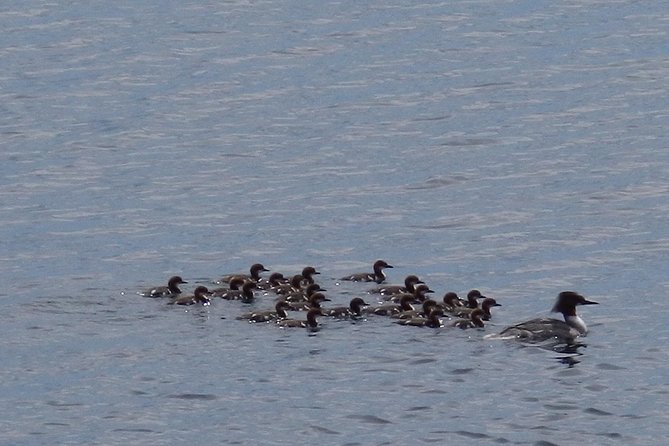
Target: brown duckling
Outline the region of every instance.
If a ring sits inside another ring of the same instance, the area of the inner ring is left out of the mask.
[[[222,293],[219,297],[226,300],[240,300],[245,303],[251,303],[254,299],[254,293],[253,291],[256,287],[256,283],[252,281],[246,281],[243,285],[241,290],[230,290],[226,293]]]
[[[399,303],[387,303],[380,305],[376,307],[369,307],[364,309],[364,313],[372,314],[389,316],[395,314],[405,311],[413,311],[415,310],[412,304],[415,300],[414,295],[410,294],[404,294],[401,298]]]
[[[209,295],[210,293],[206,286],[199,286],[195,288],[193,295],[180,296],[175,298],[166,304],[171,305],[191,305],[200,303],[204,305],[209,305],[210,303]]]
[[[241,277],[233,277],[228,283],[228,287],[222,287],[211,290],[211,297],[221,297],[231,291],[235,291],[240,290],[242,286],[246,283],[246,280]]]
[[[290,306],[287,302],[283,301],[278,301],[275,306],[275,310],[259,311],[248,312],[237,317],[238,320],[249,320],[249,322],[267,322],[278,319],[284,319],[288,317],[287,309],[288,311],[290,308]]]
[[[431,299],[427,299],[422,303],[422,307],[421,311],[413,310],[400,312],[391,316],[392,318],[401,319],[406,319],[423,317],[424,318],[428,317],[432,309],[438,307],[438,303]]]
[[[482,319],[484,313],[482,309],[476,308],[470,313],[469,318],[465,318],[457,320],[451,323],[451,326],[456,327],[461,329],[476,328],[484,328],[484,323]]]
[[[491,317],[491,307],[498,306],[502,306],[493,298],[485,298],[481,303],[480,309],[484,312],[481,318],[485,321],[489,321]],[[452,315],[459,317],[469,317],[475,309],[464,307],[460,307],[451,312]]]
[[[307,312],[306,320],[290,319],[286,319],[278,320],[277,323],[278,326],[284,328],[306,328],[315,329],[318,327],[318,323],[316,317],[323,314],[321,308],[313,308]]]
[[[338,318],[353,318],[362,316],[362,308],[369,305],[360,297],[355,298],[351,299],[350,303],[348,307],[343,306],[341,307],[334,307],[323,311],[324,315],[333,317]]]
[[[275,287],[279,286],[279,285],[287,283],[287,280],[282,273],[275,272],[270,275],[266,281],[262,280],[256,283],[257,289],[266,290],[266,291],[271,290]]]
[[[140,293],[142,296],[155,298],[160,297],[175,297],[181,293],[181,291],[177,285],[184,284],[188,283],[182,279],[181,276],[173,276],[169,278],[167,286],[157,286],[144,291]]]
[[[327,289],[321,288],[319,284],[314,283],[309,285],[303,290],[290,293],[283,295],[283,297],[286,301],[295,303],[302,302],[307,302],[312,295],[317,292],[327,291]]]
[[[295,274],[297,275],[292,276],[289,283],[283,283],[273,288],[273,289],[276,294],[283,295],[301,291],[303,289],[302,284],[304,280],[304,276],[300,274]]]
[[[301,273],[304,279],[303,279],[307,284],[313,284],[315,281],[313,277],[313,275],[319,275],[320,273],[312,266],[307,266],[305,267],[304,267]]]
[[[386,279],[386,276],[383,271],[384,268],[392,268],[394,267],[383,260],[377,260],[373,265],[373,273],[358,273],[349,275],[341,278],[341,280],[353,281],[360,282],[375,282],[379,284],[383,283]]]
[[[446,312],[452,312],[460,308],[464,308],[463,303],[459,297],[455,292],[447,292],[443,297],[443,302],[439,304]]]
[[[418,317],[403,319],[396,321],[397,324],[404,325],[424,327],[437,328],[443,326],[440,316],[444,315],[443,309],[437,307],[435,301],[435,305],[427,317]]]
[[[327,301],[332,301],[323,294],[324,293],[319,292],[315,292],[309,297],[308,301],[296,302],[287,302],[290,306],[290,310],[295,311],[307,311],[313,308],[321,308],[321,303]]]
[[[424,283],[415,275],[407,275],[404,281],[404,286],[396,285],[390,285],[372,289],[368,291],[371,294],[380,294],[386,296],[397,295],[395,294],[413,293],[416,285]]]
[[[234,277],[242,277],[243,279],[248,281],[259,282],[261,279],[260,272],[269,272],[270,270],[265,268],[261,263],[256,263],[251,266],[249,271],[250,273],[249,275],[245,274],[231,274],[224,277],[220,279],[219,283],[228,283]]]
[[[414,288],[413,293],[395,294],[396,295],[387,296],[387,300],[394,302],[399,302],[403,295],[412,295],[415,301],[423,302],[427,299],[426,294],[435,292],[426,285],[424,284],[417,284]]]

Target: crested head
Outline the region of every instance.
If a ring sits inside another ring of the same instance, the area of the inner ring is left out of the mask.
[[[250,271],[252,275],[253,275],[259,272],[266,272],[271,270],[265,268],[263,264],[259,263],[255,263],[250,267]]]
[[[374,269],[387,268],[392,268],[394,267],[386,262],[387,261],[382,260],[378,260],[373,264]]]
[[[172,276],[168,281],[168,285],[186,284],[187,282],[183,280],[181,276]]]
[[[552,310],[554,312],[559,312],[566,316],[576,316],[576,306],[581,305],[585,305],[598,304],[598,302],[590,301],[578,293],[571,291],[564,291],[559,294],[555,304]]]

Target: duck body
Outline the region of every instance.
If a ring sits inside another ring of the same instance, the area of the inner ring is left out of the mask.
[[[351,299],[350,303],[348,307],[336,307],[324,310],[324,315],[337,318],[353,318],[362,316],[362,308],[369,305],[360,297],[355,298]]]
[[[468,318],[460,319],[452,322],[451,326],[462,329],[477,328],[484,328],[484,323],[482,319],[484,314],[483,309],[477,308],[470,313]]]
[[[231,274],[224,277],[220,279],[219,283],[226,283],[230,282],[233,278],[238,277],[242,278],[247,281],[259,282],[261,279],[260,272],[269,272],[270,270],[265,268],[261,263],[256,263],[251,266],[249,270],[250,274]]]
[[[562,313],[564,320],[546,317],[535,318],[506,328],[494,337],[500,339],[514,339],[534,343],[539,343],[551,340],[558,343],[573,344],[577,337],[587,335],[588,329],[585,323],[576,312],[576,306],[598,304],[598,302],[590,301],[578,293],[571,291],[564,291],[559,294],[552,311]]]
[[[415,275],[409,275],[405,277],[404,286],[396,285],[390,285],[372,289],[368,291],[371,294],[379,294],[385,296],[390,296],[398,294],[413,293],[416,285],[424,283]]]
[[[242,302],[249,303],[253,301],[255,296],[253,291],[256,287],[255,282],[247,281],[242,286],[241,290],[230,290],[217,296],[226,300],[241,300]]]
[[[481,303],[480,309],[482,310],[482,314],[481,319],[485,321],[489,321],[491,317],[491,308],[497,306],[502,306],[493,298],[485,298]],[[470,317],[473,312],[476,308],[462,307],[457,307],[450,312],[453,316],[462,317]]]
[[[322,315],[322,312],[320,308],[313,308],[307,312],[306,320],[290,319],[285,319],[277,321],[277,325],[282,328],[308,328],[315,329],[318,327],[317,316]]]
[[[140,293],[144,297],[158,298],[163,297],[174,297],[178,296],[182,292],[179,287],[180,284],[187,284],[187,282],[183,280],[181,276],[173,276],[169,278],[167,286],[159,286],[151,288]]]
[[[414,317],[406,319],[401,319],[395,322],[400,325],[411,326],[423,327],[438,328],[444,325],[443,324],[440,317],[444,315],[442,308],[433,308],[427,317]]]
[[[311,295],[307,301],[293,302],[287,302],[289,306],[291,311],[308,311],[311,309],[321,309],[321,302],[331,301],[322,292],[316,292]]]
[[[373,265],[373,273],[357,273],[346,276],[341,278],[341,280],[351,281],[358,282],[375,282],[379,284],[384,282],[386,279],[386,274],[382,271],[386,268],[392,268],[394,267],[383,260],[377,260]]]
[[[246,313],[240,316],[236,319],[243,320],[247,320],[250,322],[269,322],[275,320],[286,319],[288,316],[287,310],[291,309],[288,303],[284,301],[278,301],[275,306],[275,310],[257,311]]]
[[[181,296],[175,298],[168,303],[168,305],[191,305],[198,304],[209,305],[210,301],[209,296],[210,292],[205,286],[199,286],[195,288],[193,295]]]
[[[380,305],[376,307],[370,307],[365,309],[366,313],[385,316],[389,316],[400,313],[404,311],[416,311],[412,304],[415,300],[414,294],[404,294],[401,299],[399,303],[387,303]]]

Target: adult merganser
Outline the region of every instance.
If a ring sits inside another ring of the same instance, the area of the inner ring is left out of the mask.
[[[553,339],[557,341],[571,344],[579,336],[585,336],[588,331],[587,324],[576,314],[576,307],[580,305],[587,305],[598,304],[598,302],[590,301],[578,293],[571,291],[564,291],[559,294],[551,311],[562,313],[564,321],[552,318],[537,318],[508,327],[494,337],[500,339],[517,339],[530,342],[541,342]]]

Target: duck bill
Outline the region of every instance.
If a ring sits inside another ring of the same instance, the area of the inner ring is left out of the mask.
[[[585,305],[599,304],[600,303],[593,301],[585,300],[580,304]]]

